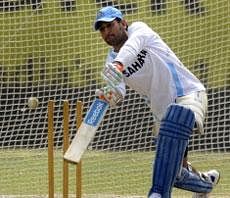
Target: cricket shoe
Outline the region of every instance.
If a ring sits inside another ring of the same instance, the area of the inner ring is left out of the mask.
[[[210,181],[212,183],[213,187],[217,184],[218,184],[220,177],[220,173],[216,170],[211,170],[207,172],[200,173],[201,178],[207,181]],[[210,193],[195,193],[197,192],[194,193],[192,198],[208,198],[208,197]]]

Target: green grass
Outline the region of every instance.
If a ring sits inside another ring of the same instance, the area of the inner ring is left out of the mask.
[[[106,195],[110,194],[117,195],[138,195],[145,196],[150,186],[151,174],[151,165],[153,156],[151,152],[134,152],[130,153],[112,152],[95,152],[91,151],[86,154],[83,159],[83,165],[82,169],[83,194],[95,194]],[[47,150],[0,150],[0,195],[48,195],[48,190]],[[207,170],[211,168],[215,168],[219,170],[222,176],[217,188],[214,189],[213,196],[218,197],[227,197],[230,193],[229,182],[230,184],[230,169],[228,164],[230,157],[229,153],[191,153],[191,161],[201,170]],[[60,151],[55,151],[55,191],[58,195],[62,193],[62,155]],[[71,164],[69,167],[69,192],[74,195],[75,187],[75,166]],[[175,189],[173,193],[175,197],[185,197],[192,194],[179,190]]]

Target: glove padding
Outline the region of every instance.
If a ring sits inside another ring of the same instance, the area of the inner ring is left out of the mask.
[[[122,75],[123,66],[121,64],[115,63],[110,63],[108,64],[107,64],[102,72],[102,75],[107,84],[114,88],[118,85],[123,81],[123,73]]]
[[[114,88],[109,85],[106,86],[100,89],[97,89],[95,93],[97,97],[101,98],[99,99],[103,99],[105,100],[109,103],[111,107],[114,107],[121,104],[124,98],[121,92],[116,88]]]

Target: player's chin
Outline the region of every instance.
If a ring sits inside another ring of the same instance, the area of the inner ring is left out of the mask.
[[[116,46],[117,43],[115,38],[111,36],[109,38],[108,36],[105,40],[108,45],[112,46]]]
[[[112,40],[105,39],[105,41],[108,45],[113,46],[113,42],[110,41]]]

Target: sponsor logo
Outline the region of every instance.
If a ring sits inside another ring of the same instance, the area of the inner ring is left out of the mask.
[[[85,123],[89,125],[96,126],[100,123],[101,119],[102,119],[105,112],[106,108],[108,105],[106,102],[98,100],[95,100],[86,116],[85,121]]]
[[[126,77],[129,77],[133,74],[140,70],[143,66],[144,65],[146,56],[148,52],[145,50],[141,50],[139,54],[137,56],[136,60],[122,72]]]

